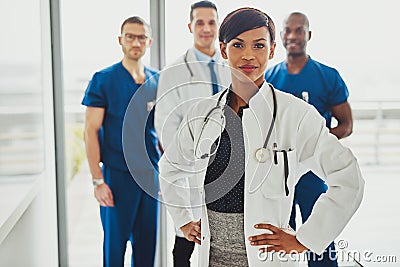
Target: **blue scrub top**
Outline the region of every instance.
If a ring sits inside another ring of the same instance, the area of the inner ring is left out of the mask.
[[[105,108],[103,124],[100,130],[99,135],[101,162],[107,166],[114,169],[124,171],[132,170],[143,171],[157,169],[157,164],[160,156],[157,146],[158,142],[153,122],[154,112],[152,108],[156,98],[156,93],[159,74],[155,71],[145,67],[146,81],[143,85],[136,83],[130,73],[123,66],[121,61],[105,69],[95,73],[86,90],[84,97],[82,101],[82,105],[94,107],[100,107]]]
[[[349,93],[346,85],[336,69],[332,68],[313,60],[312,60],[310,56],[308,61],[299,74],[289,74],[287,68],[286,62],[282,62],[267,70],[265,76],[266,81],[272,84],[276,88],[280,90],[302,98],[302,92],[307,92],[309,98],[308,102],[316,108],[321,115],[325,118],[327,127],[331,129],[332,114],[330,108],[333,106],[346,102],[349,95]]]

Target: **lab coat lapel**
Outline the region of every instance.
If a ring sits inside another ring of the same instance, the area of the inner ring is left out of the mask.
[[[249,109],[245,112],[243,121],[244,125],[244,135],[246,154],[246,188],[251,192],[256,191],[266,179],[272,164],[272,151],[271,153],[272,144],[276,139],[276,128],[274,127],[269,141],[267,146],[268,152],[268,160],[263,163],[258,162],[255,156],[257,149],[262,148],[264,144],[271,123],[273,111],[273,107],[272,94],[269,85],[265,82],[256,95],[252,97],[249,103]]]

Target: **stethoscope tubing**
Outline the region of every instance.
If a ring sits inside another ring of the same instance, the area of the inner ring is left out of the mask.
[[[271,89],[273,98],[273,115],[269,129],[267,135],[266,139],[263,146],[264,150],[266,148],[270,139],[272,132],[273,129],[275,124],[277,109],[277,104],[276,95],[274,89],[271,85],[269,85]]]
[[[184,58],[184,62],[186,66],[186,67],[188,70],[192,79],[194,76],[193,72],[188,63],[187,59],[189,51],[190,50],[187,50]]]
[[[264,150],[267,147],[275,124],[277,111],[277,104],[276,95],[273,87],[269,84],[272,93],[273,99],[273,114],[271,122],[269,128],[263,147]],[[213,111],[217,109],[221,109],[222,114],[224,109],[220,104],[222,99],[222,97],[231,89],[231,85],[223,91],[219,97],[217,103],[207,114],[204,119],[203,124],[201,128],[202,129],[201,131],[199,141],[201,137],[201,136],[206,125]],[[198,145],[197,143],[196,147],[196,149]]]

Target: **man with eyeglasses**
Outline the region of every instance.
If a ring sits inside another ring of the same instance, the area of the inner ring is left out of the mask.
[[[218,21],[217,7],[214,3],[207,1],[199,1],[191,5],[190,12],[190,21],[187,25],[190,32],[193,36],[193,47],[190,48],[173,63],[165,68],[161,71],[157,94],[157,102],[155,110],[155,127],[162,146],[163,148],[167,148],[172,141],[186,112],[190,106],[201,98],[210,96],[229,86],[230,80],[230,73],[229,68],[222,58],[216,46],[215,41],[217,37]],[[173,252],[174,267],[186,267],[190,266],[190,259],[196,243],[186,240],[181,230],[177,228]],[[200,218],[200,209],[192,209],[193,213],[196,218]],[[192,180],[188,179],[189,187]]]
[[[286,60],[274,66],[268,70],[265,75],[266,80],[278,89],[292,94],[313,105],[326,120],[326,125],[335,136],[339,139],[346,137],[352,133],[352,117],[350,105],[347,101],[349,93],[346,85],[336,69],[329,67],[314,60],[307,54],[306,49],[307,43],[311,37],[311,32],[309,29],[309,20],[305,14],[298,12],[292,12],[284,21],[284,27],[281,33],[282,42],[286,50]],[[311,213],[314,205],[319,196],[327,191],[328,188],[324,181],[311,172],[307,172],[299,181],[295,188],[295,193],[294,200],[290,222],[291,227],[296,229],[296,204],[299,205],[303,224]],[[327,249],[325,253],[320,256],[310,252],[308,259],[308,263],[310,267],[324,267],[337,266],[337,263],[334,242]],[[331,127],[332,117],[337,120],[337,126]]]
[[[158,201],[156,197],[158,189],[157,165],[159,158],[159,152],[156,146],[157,140],[154,128],[152,107],[155,101],[158,78],[157,72],[143,65],[142,59],[147,49],[152,43],[150,26],[140,17],[135,16],[125,20],[121,27],[121,36],[117,37],[124,55],[122,61],[115,64],[94,74],[86,90],[82,104],[87,106],[85,124],[85,140],[87,157],[94,187],[94,195],[100,205],[100,215],[104,233],[103,248],[103,265],[112,267],[119,266],[124,266],[124,258],[127,241],[130,240],[133,252],[131,266],[149,267],[154,265],[155,250],[156,244]]]

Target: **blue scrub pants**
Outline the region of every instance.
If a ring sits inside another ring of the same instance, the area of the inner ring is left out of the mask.
[[[298,204],[300,209],[303,224],[307,220],[311,213],[315,203],[321,194],[325,193],[328,188],[324,181],[311,172],[309,172],[304,175],[300,179],[295,188],[295,192],[293,205],[289,225],[294,229],[296,229],[296,221],[295,223],[296,212],[295,205]],[[310,254],[308,258],[308,266],[313,267],[336,267],[338,266],[336,258],[334,243],[332,242],[323,254],[319,257],[316,253],[308,252]]]
[[[100,214],[104,233],[103,250],[103,265],[106,267],[123,267],[127,241],[130,240],[132,247],[132,262],[131,266],[148,267],[154,267],[154,261],[156,244],[158,201],[143,191],[134,180],[129,172],[120,171],[103,166],[103,173],[105,181],[110,187],[112,191],[114,199],[114,207],[100,207]],[[155,190],[158,190],[158,180],[155,171],[149,171],[142,174],[149,176],[145,179],[154,179]]]

